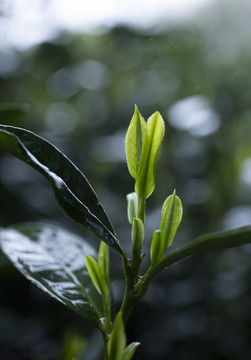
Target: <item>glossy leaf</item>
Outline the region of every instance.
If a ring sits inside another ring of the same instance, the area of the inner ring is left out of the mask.
[[[127,194],[126,199],[127,197],[127,211],[128,219],[131,224],[133,223],[133,219],[137,217],[138,215],[138,197],[136,193],[137,192],[135,192]]]
[[[93,256],[97,255],[95,249],[88,244],[84,239],[61,228],[52,225],[27,223],[29,224],[21,224],[11,228],[5,229],[0,229],[0,244],[3,251],[9,258],[17,269],[27,278],[44,291],[88,320],[95,326],[101,329],[103,324],[100,319],[104,317],[103,310],[102,299],[95,289],[87,272],[85,261],[85,255],[89,254]]]
[[[160,227],[160,231],[164,232],[165,234],[165,248],[166,248],[172,244],[175,235],[182,218],[183,210],[181,201],[177,195],[176,197],[176,192],[174,189],[174,193],[166,199],[163,205],[162,210]]]
[[[97,290],[100,294],[101,295],[105,293],[106,284],[102,274],[99,266],[96,260],[92,257],[88,255],[86,255],[86,266],[91,279],[93,283]]]
[[[110,339],[109,338],[108,346],[109,360],[123,360],[124,351],[126,344],[126,339],[125,330],[123,322],[122,314],[123,313],[119,312],[115,320],[113,328]]]
[[[155,187],[155,177],[157,162],[159,154],[160,147],[164,134],[165,127],[164,122],[159,112],[155,112],[148,120],[145,134],[143,144],[139,166],[135,186],[135,190],[138,195],[140,199],[145,199],[149,197],[153,191]]]
[[[94,191],[85,177],[75,165],[62,153],[55,147],[47,141],[31,132],[23,129],[10,126],[0,125],[0,146],[31,166],[41,173],[51,184],[54,190],[59,203],[66,213],[76,221],[91,231],[98,237],[103,240],[110,246],[114,248],[122,254],[124,251],[117,238],[110,222]]]
[[[151,249],[151,265],[154,266],[162,259],[165,253],[166,247],[165,237],[165,233],[163,231],[157,230],[156,232],[155,230],[152,236]]]
[[[125,348],[123,356],[123,360],[131,360],[137,348],[140,344],[139,342],[134,342],[130,344]]]
[[[144,119],[135,105],[135,110],[126,134],[125,143],[125,149],[127,160],[128,168],[130,173],[132,177],[136,180],[141,155],[144,136],[146,129],[146,123]]]

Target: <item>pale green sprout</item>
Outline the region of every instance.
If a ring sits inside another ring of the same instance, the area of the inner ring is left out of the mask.
[[[144,119],[135,105],[135,110],[126,134],[125,143],[125,150],[127,158],[127,163],[129,172],[134,179],[136,180],[138,174],[138,170],[141,156],[142,149],[144,137],[146,130],[146,123]]]
[[[126,196],[127,200],[127,214],[129,222],[132,224],[132,255],[129,263],[124,259],[124,268],[126,275],[126,287],[125,294],[121,309],[116,318],[106,347],[107,351],[105,359],[112,360],[130,360],[139,344],[135,343],[131,344],[126,347],[126,339],[124,325],[128,317],[134,303],[137,298],[133,290],[139,282],[138,281],[141,263],[144,256],[141,252],[144,239],[145,203],[146,199],[151,195],[155,187],[155,177],[157,162],[161,144],[165,130],[164,122],[160,114],[156,112],[145,122],[136,105],[135,110],[126,134],[125,143],[125,147],[128,169],[135,182],[135,192],[130,193]],[[151,256],[151,265],[146,274],[151,274],[151,269],[161,262],[167,247],[171,245],[182,217],[182,207],[180,199],[176,195],[176,190],[172,195],[167,198],[163,204],[160,224],[160,228],[153,233],[150,252]],[[109,323],[110,319],[107,314],[108,302],[108,295],[105,291],[105,286],[109,287],[109,259],[108,248],[106,244],[101,242],[98,258],[98,262],[89,256],[86,257],[86,263],[89,274],[96,288],[103,298],[104,308],[104,312],[106,315],[106,322]]]
[[[158,157],[159,155],[160,147],[164,134],[165,129],[164,122],[159,112],[155,112],[148,120],[146,130],[143,141],[143,145],[140,159],[137,177],[136,176],[135,190],[138,195],[139,199],[147,199],[152,193],[155,187],[155,176]]]
[[[128,219],[131,224],[133,223],[133,219],[137,217],[138,215],[138,197],[136,193],[137,192],[135,192],[127,194],[126,199],[127,197],[127,211]]]
[[[163,204],[161,218],[160,226],[159,230],[154,231],[152,238],[151,247],[151,262],[153,267],[160,262],[164,255],[167,248],[171,245],[173,241],[179,225],[181,221],[183,212],[182,205],[181,201],[177,195],[176,197],[176,191],[174,190],[173,194],[168,197]]]
[[[165,129],[164,122],[159,112],[155,112],[146,122],[139,112],[137,107],[135,105],[135,111],[126,135],[125,148],[127,160],[128,168],[131,175],[135,180],[135,190],[138,196],[138,216],[144,223],[145,217],[145,201],[152,193],[155,187],[155,178],[156,168],[160,147],[164,134]]]
[[[98,262],[92,257],[86,254],[86,267],[90,277],[96,289],[102,297],[105,319],[106,330],[108,334],[111,333],[112,327],[111,318],[110,283],[109,255],[109,248],[107,244],[101,241],[98,255]]]
[[[165,234],[165,248],[169,247],[172,243],[177,230],[182,218],[183,211],[182,204],[180,198],[176,195],[176,191],[174,190],[173,194],[168,197],[165,201],[163,205],[162,210],[160,226],[160,231],[164,232]]]

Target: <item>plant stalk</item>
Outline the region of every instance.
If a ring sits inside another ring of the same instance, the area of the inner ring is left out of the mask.
[[[125,273],[125,283],[126,281],[125,287],[125,291],[123,300],[121,308],[121,313],[122,311],[124,324],[125,325],[127,321],[132,309],[135,302],[134,292],[135,278],[134,274],[132,274],[131,270],[131,266],[129,263],[128,259],[123,258],[123,265]]]
[[[144,224],[145,220],[145,199],[144,199],[140,197],[139,196],[138,205],[138,218],[141,219],[141,220]]]

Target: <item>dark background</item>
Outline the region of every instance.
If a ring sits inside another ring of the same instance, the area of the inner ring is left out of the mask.
[[[173,247],[177,247],[206,232],[231,228],[251,224],[251,83],[250,78],[251,48],[248,33],[249,29],[240,20],[232,21],[225,9],[222,13],[213,14],[201,20],[203,26],[193,24],[169,30],[142,32],[123,27],[117,27],[99,35],[63,33],[53,40],[24,51],[12,49],[0,51],[0,122],[24,127],[39,134],[52,142],[77,164],[90,181],[104,206],[124,246],[130,250],[130,228],[126,215],[126,194],[133,191],[133,182],[127,170],[124,151],[124,137],[136,103],[145,119],[157,110],[162,114],[167,129],[161,150],[156,179],[156,190],[147,203],[147,234],[144,249],[146,255],[144,266],[148,265],[151,234],[158,227],[162,203],[175,187],[184,207],[184,216]],[[154,281],[147,295],[135,308],[128,325],[128,341],[140,341],[141,345],[135,354],[135,360],[181,360],[185,359],[216,360],[251,359],[251,249],[249,245],[238,248],[196,256],[173,265]],[[0,253],[0,360],[69,360],[78,353],[77,359],[102,360],[102,341],[90,325],[72,312],[37,289],[20,275]],[[5,153],[0,152],[0,226],[6,226],[16,222],[41,220],[58,224],[91,239],[92,243],[98,245],[90,235],[66,217],[59,207],[48,184],[40,175],[18,160]],[[123,291],[122,269],[118,256],[111,250],[113,286],[118,305]]]

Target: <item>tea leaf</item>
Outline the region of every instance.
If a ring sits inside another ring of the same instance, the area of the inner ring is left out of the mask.
[[[245,244],[251,243],[251,226],[246,226],[248,227],[239,228],[227,231],[211,233],[207,234],[196,239],[174,251],[165,256],[155,267],[149,269],[149,270],[141,279],[138,284],[136,291],[139,289],[138,298],[142,297],[145,293],[153,279],[162,271],[169,266],[189,256],[227,248],[239,246]]]
[[[29,131],[16,127],[0,125],[0,146],[28,164],[42,174],[50,183],[54,190],[57,200],[68,216],[72,217],[76,221],[91,231],[98,237],[106,242],[107,244],[123,254],[124,251],[116,236],[110,221],[107,216],[94,191],[86,178],[76,166],[60,151],[46,140]]]
[[[174,189],[174,193],[166,199],[163,205],[162,210],[160,228],[161,231],[165,233],[165,248],[166,248],[172,244],[175,235],[182,218],[183,210],[181,201],[177,195],[176,197],[176,192]]]
[[[136,180],[141,154],[144,136],[146,129],[146,123],[144,119],[135,105],[135,110],[126,134],[125,143],[125,150],[127,159],[128,169],[132,177]]]
[[[152,236],[151,249],[151,265],[154,266],[161,260],[164,255],[166,249],[165,234],[163,231],[157,230],[156,232],[155,230]]]
[[[103,311],[102,299],[94,287],[86,269],[85,260],[85,255],[97,256],[96,250],[80,237],[61,228],[50,225],[36,223],[18,224],[14,227],[5,229],[0,228],[0,245],[2,250],[21,273],[41,289],[85,318],[98,328],[102,329],[102,324],[100,320],[104,316]]]
[[[155,187],[155,176],[156,168],[160,147],[164,134],[164,122],[159,112],[155,112],[148,120],[145,134],[143,144],[137,176],[135,186],[135,190],[138,195],[140,199],[145,199],[150,196],[153,191]]]
[[[140,344],[139,342],[134,342],[130,344],[125,348],[123,358],[123,360],[131,360],[131,359],[135,352],[137,348]]]
[[[110,339],[109,340],[108,346],[109,360],[123,360],[124,348],[125,350],[126,343],[126,339],[125,330],[123,322],[122,314],[123,313],[119,312],[115,320],[113,328]]]
[[[106,285],[99,266],[95,259],[92,257],[88,255],[86,255],[86,266],[91,279],[93,283],[100,295],[103,295],[105,292]]]

